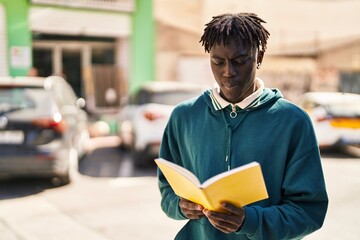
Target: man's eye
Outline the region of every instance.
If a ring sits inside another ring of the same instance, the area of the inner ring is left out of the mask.
[[[246,62],[250,59],[248,58],[239,58],[234,61],[238,64],[243,64],[248,63]]]
[[[247,61],[247,59],[239,59],[235,61],[237,62],[235,63],[240,64],[245,64]]]
[[[224,63],[223,61],[214,61],[212,62],[216,65],[220,65]]]

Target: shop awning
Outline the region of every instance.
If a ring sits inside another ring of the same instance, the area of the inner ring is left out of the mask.
[[[87,11],[83,10],[81,11],[74,9],[64,9],[49,7],[32,6],[29,13],[30,23],[30,27],[33,32],[37,32],[51,34],[76,35],[87,36],[112,37],[125,37],[130,35],[131,31],[131,18],[130,14],[124,13],[104,11]]]

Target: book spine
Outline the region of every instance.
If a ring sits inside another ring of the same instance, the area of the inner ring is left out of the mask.
[[[204,198],[203,202],[207,204],[202,205],[204,206],[203,207],[210,210],[215,211],[219,209],[219,203],[217,203],[211,200],[211,199],[205,189],[202,189],[203,196]]]

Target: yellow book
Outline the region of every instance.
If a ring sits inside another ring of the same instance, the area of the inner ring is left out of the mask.
[[[261,169],[260,164],[255,161],[219,174],[214,176],[202,183],[198,179],[193,173],[183,167],[161,158],[159,158],[154,160],[166,178],[175,193],[179,196],[201,205],[205,208],[214,211],[221,211],[220,203],[223,201],[229,202],[239,207],[268,198],[268,195]]]

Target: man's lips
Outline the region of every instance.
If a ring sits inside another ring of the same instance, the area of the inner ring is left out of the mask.
[[[225,81],[224,80],[223,85],[228,88],[232,88],[237,86],[241,84],[237,81]]]

